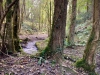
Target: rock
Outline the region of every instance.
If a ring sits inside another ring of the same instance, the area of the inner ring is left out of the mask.
[[[44,68],[42,68],[41,71],[41,73],[46,73],[46,69]]]
[[[47,60],[44,61],[45,64],[49,64],[49,61]]]

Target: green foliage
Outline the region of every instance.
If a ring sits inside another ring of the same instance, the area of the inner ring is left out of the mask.
[[[76,45],[72,42],[71,42],[68,40],[66,44],[67,47],[70,47]]]
[[[81,24],[85,22],[86,22],[86,20],[90,19],[92,16],[93,15],[89,12],[82,12],[77,16],[76,23],[77,24]]]
[[[90,72],[89,75],[99,75],[94,72]]]
[[[55,60],[51,60],[51,64],[53,67],[56,63],[56,61]]]
[[[22,27],[21,28],[21,32],[19,33],[23,34],[27,34],[25,33],[29,34],[33,34],[33,33],[38,31],[37,28],[38,27],[32,26],[32,25],[30,21],[23,21],[25,22],[21,25]]]
[[[13,72],[9,73],[5,73],[5,75],[15,75],[15,73],[11,73]]]
[[[83,59],[78,60],[75,64],[75,66],[78,68],[82,68],[86,71],[90,72],[94,72],[94,65],[90,65]]]
[[[48,51],[50,54],[50,48],[46,45],[48,45],[49,38],[48,38],[45,40],[36,42],[36,44],[35,44],[38,49],[40,57],[44,57],[48,55]]]
[[[45,73],[40,74],[43,75],[45,75]]]
[[[41,57],[40,56],[38,63],[40,66],[44,61],[45,60]]]
[[[90,35],[90,33],[92,29],[92,20],[87,20],[86,22],[82,24],[78,24],[75,29],[76,29],[75,32],[75,44],[78,45],[82,45],[82,46],[86,45],[88,39]]]

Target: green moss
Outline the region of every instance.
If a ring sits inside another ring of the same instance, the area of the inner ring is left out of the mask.
[[[80,68],[80,67],[84,69],[86,71],[90,72],[94,72],[94,68],[95,66],[94,65],[90,65],[87,63],[86,62],[84,59],[80,59],[82,60],[78,60],[75,64],[76,67]]]
[[[19,43],[20,40],[18,39],[14,39],[14,43],[15,49],[17,52],[21,52],[22,50],[20,49],[22,49],[20,45],[20,41]]]
[[[95,34],[93,30],[92,30],[91,34],[89,38],[88,43],[91,43],[93,41],[94,37]]]
[[[92,31],[87,44],[84,52],[86,54],[84,59],[87,58],[87,57],[89,54],[92,47],[92,44],[91,44],[94,38],[94,32]]]
[[[98,74],[94,72],[90,72],[89,75],[98,75]]]
[[[48,46],[43,50],[41,51],[40,56],[42,57],[46,57],[52,54],[52,52]]]
[[[36,42],[36,44],[35,44],[38,49],[38,50],[40,53],[43,49],[44,51],[48,43],[48,39],[45,40]]]
[[[37,44],[35,44],[38,49],[39,53],[38,51],[39,56],[44,57],[48,56],[51,52],[50,47],[49,49],[48,44],[49,38],[46,38],[48,39],[41,41],[35,43]]]

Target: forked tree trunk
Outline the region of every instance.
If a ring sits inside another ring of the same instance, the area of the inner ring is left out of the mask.
[[[63,52],[64,43],[65,35],[66,21],[67,6],[68,0],[54,0],[54,4],[55,8],[54,6],[54,12],[53,23],[51,35],[50,40],[48,44],[48,47],[44,50],[46,51],[45,55],[48,56],[52,57],[53,55],[53,58],[57,61],[59,61],[60,57],[63,57],[61,56]]]
[[[72,10],[71,19],[70,28],[69,32],[68,41],[69,46],[73,46],[74,44],[74,37],[75,31],[76,19],[76,12],[77,0],[72,0]]]

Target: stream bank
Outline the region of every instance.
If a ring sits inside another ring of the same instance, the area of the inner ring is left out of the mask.
[[[36,46],[36,42],[43,40],[44,40],[48,37],[47,36],[46,34],[42,34],[40,35],[32,35],[24,36],[26,35],[21,35],[18,37],[22,40],[21,44],[23,51],[24,52],[31,55],[35,55],[38,51],[38,50]]]

